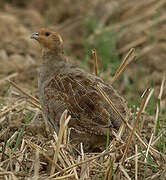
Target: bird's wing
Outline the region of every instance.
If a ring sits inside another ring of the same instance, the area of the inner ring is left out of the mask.
[[[97,88],[97,82],[104,83],[100,78],[95,79],[97,80],[92,79],[96,76],[84,72],[79,69],[73,69],[75,70],[64,74],[60,74],[50,80],[48,84],[45,86],[43,94],[49,99],[48,104],[46,105],[51,115],[59,119],[60,114],[67,108],[72,118],[70,125],[77,129],[86,131],[90,133],[99,134],[107,134],[108,128],[112,127],[112,121],[116,121],[115,116],[114,118],[114,113],[108,105],[104,100]],[[112,95],[110,94],[115,92],[111,87],[110,90],[106,89],[109,97]],[[54,119],[51,116],[50,119]],[[104,84],[104,88],[106,88]]]

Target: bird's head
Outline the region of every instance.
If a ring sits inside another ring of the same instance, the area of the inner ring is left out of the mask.
[[[47,29],[41,29],[39,30],[33,34],[31,35],[31,39],[34,39],[38,41],[41,46],[43,50],[43,53],[46,53],[50,51],[58,53],[62,53],[63,51],[63,41],[60,35],[57,33]]]

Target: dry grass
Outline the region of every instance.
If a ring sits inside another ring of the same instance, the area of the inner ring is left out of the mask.
[[[121,179],[132,179],[133,175],[135,175],[135,179],[138,179],[142,166],[146,167],[148,171],[148,178],[161,175],[165,172],[164,169],[158,174],[158,172],[153,173],[153,168],[159,168],[166,159],[165,154],[156,149],[155,145],[159,138],[154,140],[154,135],[153,132],[148,143],[135,131],[138,126],[140,117],[144,115],[149,98],[152,91],[148,89],[143,93],[141,105],[136,113],[136,117],[133,116],[134,127],[130,126],[128,122],[130,111],[124,120],[123,116],[122,116],[102,89],[99,83],[98,89],[105,100],[113,110],[121,116],[123,120],[121,127],[118,134],[114,134],[115,137],[105,151],[96,153],[84,153],[83,146],[81,143],[81,149],[77,149],[77,153],[74,153],[75,149],[70,143],[70,133],[67,133],[67,125],[70,119],[70,115],[68,116],[66,110],[62,115],[60,122],[60,130],[58,136],[54,136],[54,140],[46,141],[37,143],[38,139],[36,135],[30,138],[26,134],[26,126],[31,123],[27,116],[27,118],[20,132],[13,132],[12,136],[9,135],[9,129],[3,129],[0,135],[3,139],[1,150],[1,161],[0,166],[1,170],[0,177],[7,179],[19,179],[22,177],[35,180],[40,179],[103,179],[107,180],[116,178]],[[41,110],[39,104],[35,104],[40,102],[13,82],[9,81],[14,88],[15,88],[29,99],[33,101],[33,103],[20,97],[14,98],[11,94],[8,100],[11,107],[4,107],[0,115],[2,122],[7,113],[11,121],[15,113],[19,114],[25,111],[32,111],[33,115]],[[126,67],[126,60],[129,59],[132,55],[131,50],[122,63],[115,74],[116,80]],[[158,99],[161,101],[165,79],[163,78]],[[128,134],[126,142],[121,139],[123,135],[124,130],[127,126],[128,130]],[[157,104],[155,129],[157,129],[157,121],[159,114],[159,108]],[[46,166],[50,163],[50,168],[43,171],[42,167]],[[149,155],[153,157],[153,161],[152,165],[149,161]],[[54,152],[52,156],[48,153],[50,149]],[[13,98],[15,99],[15,103],[11,105],[10,101],[13,102]],[[135,168],[132,167],[134,160],[135,162]],[[132,147],[135,143],[135,152]],[[138,153],[138,147],[142,149]],[[21,101],[16,101],[21,98]],[[95,67],[96,73],[98,71]],[[164,134],[160,134],[160,137]],[[47,149],[43,148],[47,146]],[[27,164],[29,164],[29,169],[27,165]]]

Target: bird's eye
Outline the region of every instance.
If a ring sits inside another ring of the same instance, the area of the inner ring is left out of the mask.
[[[51,33],[47,32],[46,31],[45,36],[49,36],[50,34]]]

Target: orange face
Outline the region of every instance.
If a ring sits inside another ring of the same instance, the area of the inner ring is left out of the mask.
[[[44,49],[53,50],[57,50],[62,48],[63,42],[63,41],[60,35],[55,32],[52,31],[47,29],[41,29],[39,30],[35,33],[31,35],[31,38],[37,40]]]

